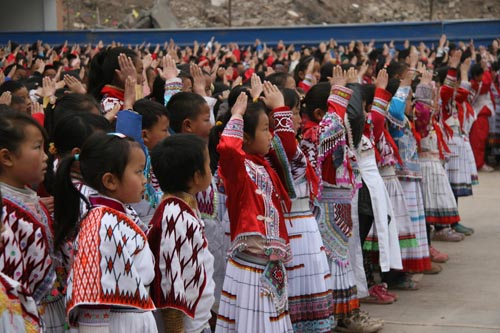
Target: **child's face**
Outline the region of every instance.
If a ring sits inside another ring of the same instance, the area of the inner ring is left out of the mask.
[[[208,139],[212,125],[210,121],[210,109],[207,103],[201,106],[201,111],[195,119],[192,119],[185,122],[181,133],[191,133],[195,134],[204,139]]]
[[[165,116],[161,116],[158,120],[156,124],[155,124],[149,129],[143,129],[143,139],[146,146],[150,151],[162,140],[169,136],[169,119]]]
[[[131,149],[127,165],[122,176],[121,180],[117,180],[116,188],[110,193],[112,197],[124,203],[136,203],[141,201],[145,189],[146,179],[144,175],[144,170],[146,161],[144,153],[142,149],[134,145]]]
[[[19,97],[25,101],[25,102],[22,107],[21,105],[22,110],[19,111],[23,112],[31,113],[31,104],[32,104],[28,91],[26,87],[22,87],[13,93],[13,95]]]
[[[256,129],[254,138],[245,139],[244,149],[247,153],[252,154],[261,155],[265,155],[269,152],[272,136],[269,130],[269,120],[267,115],[262,111],[259,116],[259,120]]]
[[[8,155],[8,160],[2,155],[2,168],[7,179],[3,180],[10,185],[18,188],[22,188],[27,185],[37,185],[43,181],[47,167],[47,156],[44,151],[44,139],[40,130],[36,127],[32,125],[27,125],[24,130],[25,134],[25,139],[20,145],[17,152],[6,152]]]

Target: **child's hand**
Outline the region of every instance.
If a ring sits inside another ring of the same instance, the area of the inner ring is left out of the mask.
[[[312,74],[314,70],[315,61],[313,58],[309,63],[306,70],[306,76],[307,74],[312,75]]]
[[[176,66],[176,64],[172,57],[169,55],[167,55],[163,57],[163,69],[157,68],[159,69],[157,69],[161,78],[166,81],[176,78],[178,74],[178,70]]]
[[[87,93],[86,89],[83,85],[78,79],[73,76],[69,75],[65,75],[63,79],[66,85],[72,93],[85,94]]]
[[[55,95],[56,89],[56,84],[55,80],[51,79],[51,78],[47,76],[43,78],[42,82],[42,86],[41,97],[50,97]]]
[[[460,50],[456,50],[453,55],[454,56],[450,57],[449,64],[450,68],[455,68],[455,70],[459,66],[462,54],[462,51]]]
[[[358,72],[358,76],[361,80],[363,78],[367,71],[369,67],[368,61],[366,59],[361,66]]]
[[[263,85],[263,90],[265,97],[261,97],[261,99],[269,109],[273,110],[279,107],[281,107],[285,105],[284,99],[283,95],[277,86],[267,81],[265,81]]]
[[[190,66],[190,73],[193,79],[193,92],[199,95],[204,97],[207,96],[205,89],[206,87],[206,80],[204,75],[200,67],[193,63]]]
[[[348,71],[347,70],[346,78],[346,82],[349,83],[358,83],[358,72],[355,67],[350,67]]]
[[[242,84],[242,78],[243,77],[239,76],[233,81],[232,86],[233,89],[235,87]]]
[[[250,93],[253,99],[259,98],[261,94],[263,91],[264,87],[260,78],[257,74],[253,73],[251,79],[251,88]]]
[[[4,104],[5,105],[10,106],[12,97],[12,95],[10,91],[4,91],[0,96],[0,104]]]
[[[422,74],[422,76],[420,82],[422,84],[423,84],[427,85],[431,83],[433,74],[432,73],[432,72],[425,70]]]
[[[384,89],[385,90],[387,86],[388,82],[388,77],[387,70],[385,69],[381,69],[378,74],[375,82],[376,88]]]
[[[245,113],[247,108],[248,98],[247,94],[245,92],[241,92],[231,110],[231,114],[234,116],[242,117]]]
[[[37,102],[33,102],[31,108],[31,113],[32,115],[40,113],[44,114],[44,110],[42,105],[41,104]]]
[[[332,77],[329,78],[329,81],[332,87],[336,85],[339,86],[345,86],[347,82],[346,75],[346,73],[342,70],[341,66],[335,66],[333,69]]]
[[[136,69],[134,64],[131,58],[122,53],[118,57],[118,61],[120,69],[116,69],[115,72],[121,82],[125,85],[125,82],[129,76],[133,76],[136,77],[137,75]]]
[[[126,79],[125,83],[124,96],[124,109],[127,110],[132,110],[134,104],[136,100],[136,93],[135,89],[136,83],[136,77],[134,76],[130,76]]]
[[[468,73],[471,66],[471,58],[467,58],[460,66],[461,76],[461,80],[464,81],[468,81]]]
[[[122,106],[118,103],[116,103],[111,110],[104,115],[104,116],[111,124],[115,119],[116,117],[118,112],[120,111],[121,107]]]

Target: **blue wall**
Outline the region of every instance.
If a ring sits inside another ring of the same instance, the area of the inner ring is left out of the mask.
[[[0,32],[0,44],[5,45],[10,39],[22,43],[31,43],[39,39],[51,44],[62,44],[66,39],[71,43],[97,43],[100,39],[105,43],[115,41],[127,44],[139,44],[144,41],[162,44],[172,38],[180,45],[192,44],[193,41],[206,42],[213,36],[221,43],[236,42],[242,45],[251,44],[258,38],[272,46],[282,39],[286,44],[293,43],[297,45],[307,44],[311,45],[334,38],[340,43],[344,44],[352,40],[361,40],[366,42],[373,39],[379,44],[394,40],[398,46],[407,38],[414,43],[422,41],[428,43],[436,43],[444,32],[451,41],[467,41],[473,38],[476,45],[489,45],[493,39],[500,37],[500,20],[469,20],[467,21],[454,21],[394,23],[354,24],[317,26],[285,27],[196,29],[190,30],[102,30],[68,31],[20,32]]]

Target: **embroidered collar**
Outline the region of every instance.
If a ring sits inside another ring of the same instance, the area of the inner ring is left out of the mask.
[[[127,214],[127,211],[123,203],[115,199],[101,195],[102,194],[95,194],[97,195],[92,195],[88,198],[92,206],[95,207],[103,206],[111,208],[116,210],[122,213]]]

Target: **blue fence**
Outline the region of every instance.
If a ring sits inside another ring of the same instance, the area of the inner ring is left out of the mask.
[[[368,41],[374,39],[378,45],[394,40],[397,45],[401,45],[403,41],[407,39],[414,43],[422,41],[428,43],[437,42],[442,34],[446,34],[451,41],[467,41],[473,38],[476,45],[486,45],[491,43],[492,39],[500,37],[500,20],[468,20],[466,21],[453,21],[394,23],[355,24],[315,26],[280,27],[242,28],[215,28],[184,30],[158,30],[154,29],[134,30],[101,30],[67,31],[11,32],[0,32],[0,44],[4,45],[10,40],[22,43],[31,43],[37,40],[42,40],[47,43],[56,45],[64,42],[85,44],[90,43],[95,44],[101,40],[105,43],[115,41],[127,44],[139,44],[145,41],[152,43],[163,43],[172,38],[180,45],[191,45],[193,41],[206,42],[213,36],[218,41],[222,43],[235,42],[242,45],[251,45],[257,38],[270,45],[274,45],[282,39],[286,44],[293,43],[297,45],[311,45],[334,38],[340,43],[344,44],[352,40]]]

